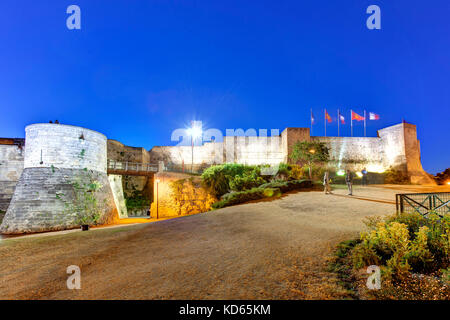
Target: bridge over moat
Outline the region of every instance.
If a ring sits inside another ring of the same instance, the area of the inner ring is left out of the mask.
[[[162,169],[160,164],[156,163],[139,163],[124,161],[119,161],[108,159],[107,166],[107,174],[117,175],[136,176],[144,176],[153,177],[154,174]]]

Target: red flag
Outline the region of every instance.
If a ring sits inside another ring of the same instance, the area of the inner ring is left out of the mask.
[[[359,115],[353,111],[352,112],[351,116],[352,120],[361,121],[365,120],[365,117]]]
[[[325,108],[325,116],[326,120],[330,123],[332,122],[332,120],[330,116],[326,110]]]
[[[369,120],[379,120],[380,118],[381,117],[377,114],[370,112],[369,113]]]

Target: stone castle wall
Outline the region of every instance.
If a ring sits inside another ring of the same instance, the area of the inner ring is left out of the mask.
[[[193,160],[194,169],[206,165],[225,163],[262,164],[276,164],[282,162],[289,162],[289,157],[296,142],[303,141],[318,141],[326,143],[330,150],[331,160],[329,164],[337,169],[348,169],[359,171],[366,167],[368,171],[380,173],[392,168],[403,171],[409,175],[412,183],[427,184],[435,184],[434,180],[423,170],[420,160],[420,144],[417,139],[416,126],[408,123],[403,123],[378,130],[378,137],[322,137],[310,136],[310,128],[286,128],[279,136],[267,137],[236,137],[230,136],[224,137],[223,142],[208,142],[200,146],[194,146],[193,151],[191,146],[175,146],[155,147],[149,151],[151,162],[164,161],[166,165],[172,163],[178,165],[184,164],[189,169]]]
[[[208,192],[202,186],[200,177],[180,173],[168,172],[163,172],[161,173],[156,173],[155,176],[154,193],[155,197],[151,207],[151,217],[167,218],[194,214],[209,211],[212,205],[217,199]],[[178,195],[171,186],[174,182],[178,182],[178,186],[181,191]]]
[[[77,223],[75,217],[76,213],[68,213],[65,203],[74,201],[73,182],[86,183],[90,181],[97,181],[103,186],[96,194],[101,211],[99,223],[110,223],[119,217],[106,171],[107,153],[107,142],[105,136],[92,130],[77,127],[58,124],[35,124],[26,127],[26,142],[24,160],[24,168],[15,190],[13,197],[0,227],[0,231],[7,234],[59,230],[76,227]],[[58,199],[57,194],[62,194],[64,200]]]
[[[310,136],[310,128],[287,128],[279,135],[269,137],[241,136],[228,136],[223,138],[223,142],[208,142],[198,146],[171,146],[155,147],[148,151],[142,148],[129,147],[115,140],[107,140],[104,135],[85,128],[56,124],[39,124],[31,125],[26,128],[26,144],[24,148],[24,139],[0,139],[0,223],[2,210],[8,209],[6,220],[0,228],[3,232],[26,230],[26,232],[41,231],[50,226],[61,229],[73,226],[70,217],[62,218],[63,212],[62,203],[55,198],[55,191],[67,189],[69,179],[76,176],[86,180],[83,168],[90,170],[104,186],[102,198],[107,199],[102,220],[108,222],[118,218],[127,216],[123,198],[132,196],[137,190],[153,201],[154,185],[152,177],[111,176],[109,180],[106,173],[107,159],[143,163],[155,163],[162,160],[167,165],[174,164],[180,167],[190,168],[193,153],[194,168],[206,167],[210,165],[231,162],[249,164],[276,164],[282,162],[289,162],[289,156],[295,143],[299,141],[320,141],[326,143],[330,149],[331,160],[330,164],[338,169],[361,170],[364,166],[371,172],[382,172],[390,167],[402,170],[410,176],[412,183],[425,184],[435,184],[434,180],[423,170],[420,159],[420,143],[417,139],[416,125],[402,123],[378,130],[378,137],[320,137]],[[37,228],[30,229],[35,220]],[[63,223],[56,223],[62,219]]]
[[[0,223],[1,223],[4,213],[7,209],[11,200],[17,183],[23,170],[24,156],[24,139],[0,139]]]

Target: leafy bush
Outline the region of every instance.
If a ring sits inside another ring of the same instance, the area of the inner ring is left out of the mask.
[[[370,230],[361,234],[361,242],[353,251],[353,264],[356,269],[373,264],[381,265],[383,271],[389,279],[406,279],[411,272],[429,274],[437,272],[441,269],[448,269],[450,264],[449,258],[450,250],[450,216],[440,217],[431,213],[427,219],[415,212],[415,214],[398,214],[388,217],[382,221],[378,219],[369,219],[366,224]]]
[[[289,165],[284,163],[280,163],[275,177],[261,174],[261,168],[266,167],[268,165],[252,166],[240,164],[227,164],[212,166],[208,168],[203,172],[202,177],[203,185],[215,196],[219,198],[231,190],[236,192],[248,190],[255,188],[268,182],[268,179],[272,178],[278,179],[275,181],[298,181],[300,178],[308,176],[304,172],[303,168],[297,165]],[[289,185],[288,191],[296,188],[294,185]],[[308,185],[307,181],[302,183]]]
[[[249,172],[243,172],[245,173],[241,176],[237,175],[237,176],[231,178],[229,182],[230,189],[234,191],[242,191],[251,189],[260,185],[266,182],[266,180],[260,176],[260,169],[256,167],[251,171]]]
[[[151,200],[142,193],[144,192],[140,191],[134,190],[131,195],[127,196],[125,196],[125,203],[128,210],[140,209],[148,207],[150,207],[151,203]]]
[[[218,165],[212,166],[204,170],[202,174],[202,180],[205,187],[211,191],[215,196],[219,197],[226,193],[231,189],[230,182],[237,176],[244,176],[244,174],[248,174],[255,170],[255,166],[250,166],[242,164],[227,163],[227,164]]]
[[[308,177],[307,173],[303,170],[301,166],[294,164],[290,166],[291,169],[289,173],[289,177],[292,179],[297,180],[303,179],[307,177]]]
[[[249,190],[237,192],[234,192],[224,195],[221,200],[213,204],[211,208],[217,209],[246,202],[248,201],[277,196],[281,195],[280,189],[276,188],[264,188],[258,187],[260,188],[253,188]]]

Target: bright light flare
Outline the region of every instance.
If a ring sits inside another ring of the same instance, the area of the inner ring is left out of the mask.
[[[356,175],[361,178],[363,175],[361,172],[356,172]]]
[[[337,170],[337,175],[340,176],[344,176],[345,175],[345,171],[343,170],[339,170],[338,172]]]
[[[191,127],[193,128],[188,128],[187,131],[188,135],[195,139],[196,138],[200,138],[202,135],[202,129],[198,127]]]

